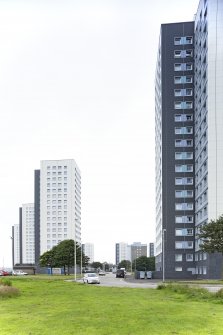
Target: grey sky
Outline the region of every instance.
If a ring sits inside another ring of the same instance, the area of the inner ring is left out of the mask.
[[[34,169],[38,169],[42,159],[53,159],[74,158],[82,172],[82,241],[95,243],[95,260],[115,262],[115,242],[124,241],[130,243],[137,241],[148,243],[154,241],[155,233],[154,136],[154,78],[160,23],[192,20],[199,1],[158,0],[151,5],[151,0],[126,0],[32,1],[0,1],[0,104],[1,118],[0,128],[1,160],[0,261],[0,265],[11,266],[11,226],[18,222],[18,209],[22,203],[33,202],[34,187],[33,182]]]

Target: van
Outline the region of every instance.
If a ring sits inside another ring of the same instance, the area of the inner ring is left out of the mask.
[[[116,278],[125,278],[125,271],[122,269],[118,269],[116,272]]]

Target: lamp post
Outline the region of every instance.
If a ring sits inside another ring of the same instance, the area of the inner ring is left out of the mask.
[[[162,256],[163,259],[162,260],[163,265],[162,263],[163,267],[163,282],[165,282],[165,239],[164,241],[166,229],[163,229],[162,232],[162,250],[163,248],[162,253],[163,258]]]
[[[11,236],[10,237],[12,244],[12,270],[13,272],[14,262],[14,238],[15,237]]]
[[[77,261],[76,256],[76,239],[75,237],[74,244],[74,281],[76,281],[76,259]]]

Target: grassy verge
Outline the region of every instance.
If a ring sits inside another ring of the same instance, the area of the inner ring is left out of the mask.
[[[12,299],[2,300],[0,304],[0,334],[31,335],[65,335],[69,334],[82,335],[107,335],[111,334],[138,335],[156,334],[203,335],[209,334],[218,335],[222,334],[223,325],[222,308],[223,310],[222,299],[212,297],[202,300],[173,289],[138,289],[103,287],[98,285],[85,285],[72,282],[66,282],[59,277],[34,277],[12,279],[13,287],[17,287],[22,292],[20,296]]]

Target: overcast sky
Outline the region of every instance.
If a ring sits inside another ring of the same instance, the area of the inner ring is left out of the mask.
[[[192,21],[197,8],[198,0],[159,0],[155,1],[143,0],[26,0],[0,0],[0,139],[1,151],[0,180],[1,204],[0,213],[0,266],[11,266],[11,226],[18,223],[19,205],[34,201],[34,169],[40,168],[40,160],[74,158],[82,173],[82,243],[91,242],[95,244],[95,261],[115,262],[115,243],[123,241],[130,244],[139,241],[146,244],[155,240],[155,221],[154,112],[154,80],[160,23]]]

